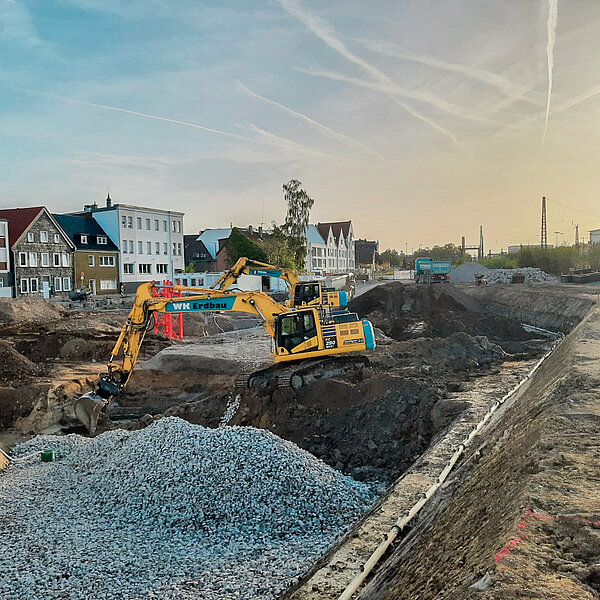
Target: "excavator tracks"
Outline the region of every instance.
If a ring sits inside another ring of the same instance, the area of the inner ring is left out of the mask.
[[[264,390],[287,389],[291,388],[297,390],[315,381],[335,377],[353,371],[357,371],[369,365],[369,360],[366,356],[358,355],[350,356],[336,356],[319,359],[313,359],[297,363],[280,364],[242,375],[236,381],[236,388],[240,390],[247,389],[260,389]]]

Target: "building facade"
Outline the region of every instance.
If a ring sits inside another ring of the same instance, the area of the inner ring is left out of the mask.
[[[193,234],[189,235],[184,235],[184,255],[185,267],[189,267],[193,268],[195,272],[203,272],[216,270],[216,261],[206,247],[203,242],[199,240],[199,234]]]
[[[16,296],[42,295],[47,296],[51,295],[67,296],[73,285],[73,266],[72,257],[75,247],[58,223],[45,207],[32,207],[0,210],[0,218],[8,220],[8,228],[13,278]]]
[[[307,273],[321,275],[327,272],[327,245],[315,225],[309,224],[305,232],[307,252],[305,262],[305,269]]]
[[[375,268],[379,249],[378,241],[371,241],[364,239],[355,240],[355,264],[357,268],[372,272]]]
[[[71,240],[75,247],[74,260],[74,286],[88,287],[94,295],[109,295],[118,293],[120,284],[119,259],[119,249],[110,239],[107,234],[93,218],[91,213],[84,215],[54,215],[56,220]]]
[[[13,284],[11,270],[11,262],[9,236],[8,232],[9,224],[8,219],[0,219],[0,297],[12,297],[12,290]]]
[[[600,243],[600,229],[596,229],[594,230],[590,230],[589,233],[589,244],[591,245]]]
[[[83,213],[74,213],[80,215],[89,212],[120,251],[119,272],[120,280],[126,293],[133,293],[141,283],[152,281],[174,280],[176,275],[184,271],[184,255],[183,222],[184,212],[172,211],[122,204],[113,204],[109,196],[104,207],[99,207],[95,204],[86,206]]]
[[[355,268],[355,245],[353,228],[351,220],[342,222],[318,223],[317,228],[327,247],[327,264],[326,271],[329,273],[340,273],[353,272]]]

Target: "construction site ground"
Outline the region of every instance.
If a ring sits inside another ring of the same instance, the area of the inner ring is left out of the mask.
[[[139,367],[134,373],[125,395],[112,405],[100,431],[117,427],[139,429],[164,416],[177,416],[204,426],[247,425],[267,429],[300,446],[339,471],[366,483],[381,496],[374,508],[284,596],[297,599],[337,598],[398,518],[415,503],[439,475],[455,448],[494,403],[523,378],[550,346],[553,338],[521,328],[521,322],[569,334],[539,370],[499,412],[483,434],[478,436],[443,488],[436,494],[401,540],[397,541],[359,593],[362,598],[596,598],[600,591],[600,532],[598,365],[600,350],[600,319],[595,288],[555,285],[521,286],[420,286],[395,282],[375,287],[353,301],[351,308],[375,324],[378,346],[364,368],[314,382],[302,388],[240,389],[240,376],[270,363],[270,339],[255,320],[219,315],[207,319],[186,316],[186,341],[174,343],[153,334],[148,335]],[[0,445],[5,449],[37,433],[84,433],[72,413],[73,399],[92,388],[105,363],[127,313],[126,308],[70,313],[61,307],[31,301],[0,311],[0,359],[5,367],[0,375]]]

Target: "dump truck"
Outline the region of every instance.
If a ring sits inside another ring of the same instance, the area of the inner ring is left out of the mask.
[[[420,257],[415,260],[414,278],[417,283],[429,284],[436,283],[446,283],[450,281],[451,261],[434,260],[429,257]]]

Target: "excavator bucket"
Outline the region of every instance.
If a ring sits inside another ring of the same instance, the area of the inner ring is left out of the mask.
[[[97,427],[98,419],[102,410],[106,405],[109,402],[92,391],[78,398],[74,406],[74,410],[77,417],[80,421],[92,435],[95,433]]]

